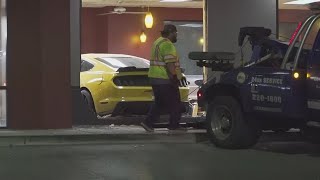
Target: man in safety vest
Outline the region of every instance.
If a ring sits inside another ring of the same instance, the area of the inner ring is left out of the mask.
[[[186,130],[183,128],[179,127],[179,122],[181,118],[181,102],[179,90],[180,79],[182,78],[182,75],[180,67],[179,60],[175,47],[173,43],[177,43],[177,30],[175,26],[171,24],[167,24],[161,32],[162,36],[157,39],[154,43],[152,47],[150,66],[148,76],[150,80],[152,86],[154,97],[154,103],[151,108],[145,121],[141,123],[142,127],[149,132],[154,130],[153,125],[159,118],[161,113],[165,110],[170,113],[170,121],[168,129],[171,130]]]

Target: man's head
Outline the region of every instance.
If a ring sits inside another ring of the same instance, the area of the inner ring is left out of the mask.
[[[170,24],[166,24],[161,32],[162,37],[167,38],[173,43],[176,43],[177,41],[177,29],[175,25]]]

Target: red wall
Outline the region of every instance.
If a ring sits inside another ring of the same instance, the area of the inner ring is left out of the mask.
[[[82,8],[81,27],[81,51],[84,53],[92,53],[107,52],[108,50],[108,23],[107,18],[103,17],[97,15],[102,12],[102,9],[94,8]]]
[[[182,21],[202,21],[203,15],[202,9],[192,9],[170,8],[152,8],[149,10],[153,13],[155,26],[150,30],[145,30],[147,37],[147,43],[140,43],[139,36],[144,27],[144,15],[127,15],[129,14],[116,15],[96,16],[100,13],[108,12],[114,8],[110,7],[107,7],[105,8],[82,8],[82,53],[118,53],[134,55],[146,58],[148,59],[150,55],[150,50],[152,42],[160,35],[161,28],[163,27],[163,21],[169,20]],[[313,12],[306,10],[279,10],[279,22],[298,22],[302,21],[309,16]],[[127,8],[127,11],[141,11],[141,8]]]
[[[170,8],[152,8],[149,10],[153,13],[154,19],[154,27],[149,30],[145,30],[147,37],[147,43],[140,43],[139,37],[144,27],[144,15],[131,15],[127,14],[117,15],[97,16],[98,13],[107,12],[111,9],[111,7],[97,9],[91,8],[84,8],[82,12],[82,53],[99,52],[128,54],[146,58],[150,58],[151,45],[154,40],[160,36],[160,32],[163,26],[163,21],[169,20],[182,21],[202,21],[202,9],[192,9]],[[141,8],[127,8],[127,11],[141,11]]]

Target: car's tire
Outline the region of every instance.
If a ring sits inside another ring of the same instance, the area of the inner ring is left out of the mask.
[[[89,110],[95,115],[97,115],[95,108],[94,102],[92,96],[90,92],[86,90],[81,90],[81,93],[83,97],[85,102],[88,106]]]
[[[218,147],[230,149],[239,149],[248,148],[256,144],[262,131],[255,125],[250,121],[245,119],[244,113],[242,112],[242,108],[238,101],[234,98],[230,96],[216,96],[213,101],[209,103],[207,111],[207,115],[206,119],[207,125],[207,132],[211,141]]]

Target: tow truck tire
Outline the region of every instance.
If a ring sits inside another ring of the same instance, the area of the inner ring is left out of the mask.
[[[261,133],[256,126],[251,123],[245,120],[241,105],[239,103],[236,99],[230,96],[216,96],[213,101],[209,103],[207,111],[207,119],[206,117],[207,125],[207,132],[212,143],[219,147],[229,149],[240,149],[249,148],[257,143],[258,140]]]
[[[318,128],[310,127],[303,127],[301,130],[302,136],[308,141],[314,144],[320,144],[320,130]]]

